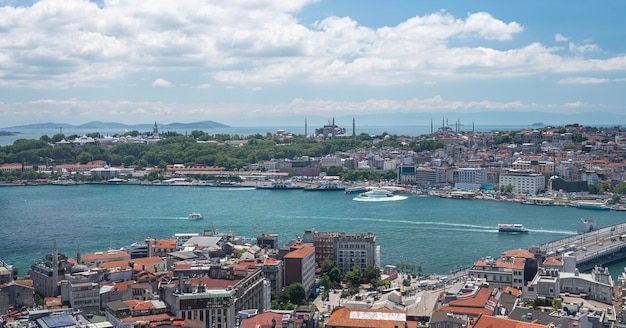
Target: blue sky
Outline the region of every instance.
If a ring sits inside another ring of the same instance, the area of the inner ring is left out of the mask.
[[[0,127],[45,122],[83,123],[95,120],[128,123],[215,121],[233,126],[276,125],[300,125],[306,117],[310,125],[322,124],[332,117],[355,117],[366,124],[426,125],[441,118],[461,114],[529,112],[528,123],[542,121],[542,112],[552,116],[578,114],[593,123],[615,124],[615,114],[625,118],[626,88],[626,2],[622,1],[356,1],[338,0],[248,1],[156,0],[150,2],[123,0],[52,0],[34,1],[0,0]],[[497,123],[484,118],[477,124],[515,124],[519,114],[506,123],[499,114]]]

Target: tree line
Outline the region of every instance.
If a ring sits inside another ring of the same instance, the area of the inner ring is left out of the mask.
[[[292,159],[304,157],[320,157],[354,149],[377,147],[402,147],[416,150],[429,149],[440,146],[431,140],[402,146],[395,136],[386,137],[386,133],[380,137],[383,141],[374,145],[374,137],[364,133],[351,138],[340,138],[320,141],[302,136],[296,136],[286,139],[268,133],[264,136],[260,134],[246,136],[219,134],[210,135],[202,131],[193,131],[187,135],[182,135],[175,132],[167,132],[160,141],[154,144],[134,143],[123,143],[107,147],[96,144],[77,145],[70,143],[57,143],[63,140],[74,140],[78,135],[66,136],[61,133],[52,136],[44,135],[37,139],[18,139],[12,145],[0,146],[0,164],[16,163],[29,168],[51,167],[77,163],[84,164],[98,160],[107,162],[111,166],[133,167],[140,169],[151,167],[165,168],[169,164],[183,164],[187,166],[199,165],[223,167],[227,170],[246,170],[249,163],[258,163],[274,159]],[[342,176],[345,180],[364,180],[395,179],[395,172],[391,171],[382,174],[372,170],[348,170],[342,167],[320,168],[329,174]],[[0,179],[6,180],[15,179],[37,179],[37,174],[24,169],[21,174],[0,175]],[[244,140],[241,146],[224,146],[223,141]],[[128,131],[125,135],[137,137],[138,131]],[[86,136],[97,138],[102,136],[97,132]]]

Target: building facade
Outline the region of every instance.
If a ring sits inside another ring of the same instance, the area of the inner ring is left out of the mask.
[[[540,192],[545,190],[545,176],[541,174],[528,170],[510,170],[500,175],[499,182],[500,186],[512,185],[512,193],[535,195]]]
[[[302,283],[306,294],[309,295],[315,287],[315,271],[316,267],[315,258],[315,247],[307,245],[296,245],[291,247],[290,252],[285,255],[283,259],[285,268],[285,278],[284,280],[286,287],[293,283]]]

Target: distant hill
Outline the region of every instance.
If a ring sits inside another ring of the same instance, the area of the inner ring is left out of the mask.
[[[147,130],[151,130],[155,123],[149,124],[142,124],[130,125],[114,122],[109,122],[93,121],[78,125],[74,125],[65,123],[56,123],[52,122],[15,126],[4,128],[13,130],[20,129],[47,129],[68,128],[97,130],[112,129],[122,130],[122,129],[143,131]],[[206,121],[187,123],[180,123],[176,122],[168,124],[161,124],[157,123],[160,131],[170,130],[193,129],[199,130],[200,129],[224,128],[230,126],[208,120],[210,121]]]

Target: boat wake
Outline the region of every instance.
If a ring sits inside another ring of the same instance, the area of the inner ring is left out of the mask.
[[[532,229],[528,229],[529,232],[534,232],[546,234],[550,234],[569,235],[575,235],[578,233],[575,231],[556,230],[552,230]]]
[[[356,201],[367,202],[384,202],[395,201],[404,200],[408,198],[407,196],[395,195],[394,196],[384,197],[356,197],[352,199]]]
[[[256,190],[256,188],[254,187],[219,187],[219,190],[222,191],[243,191]]]

